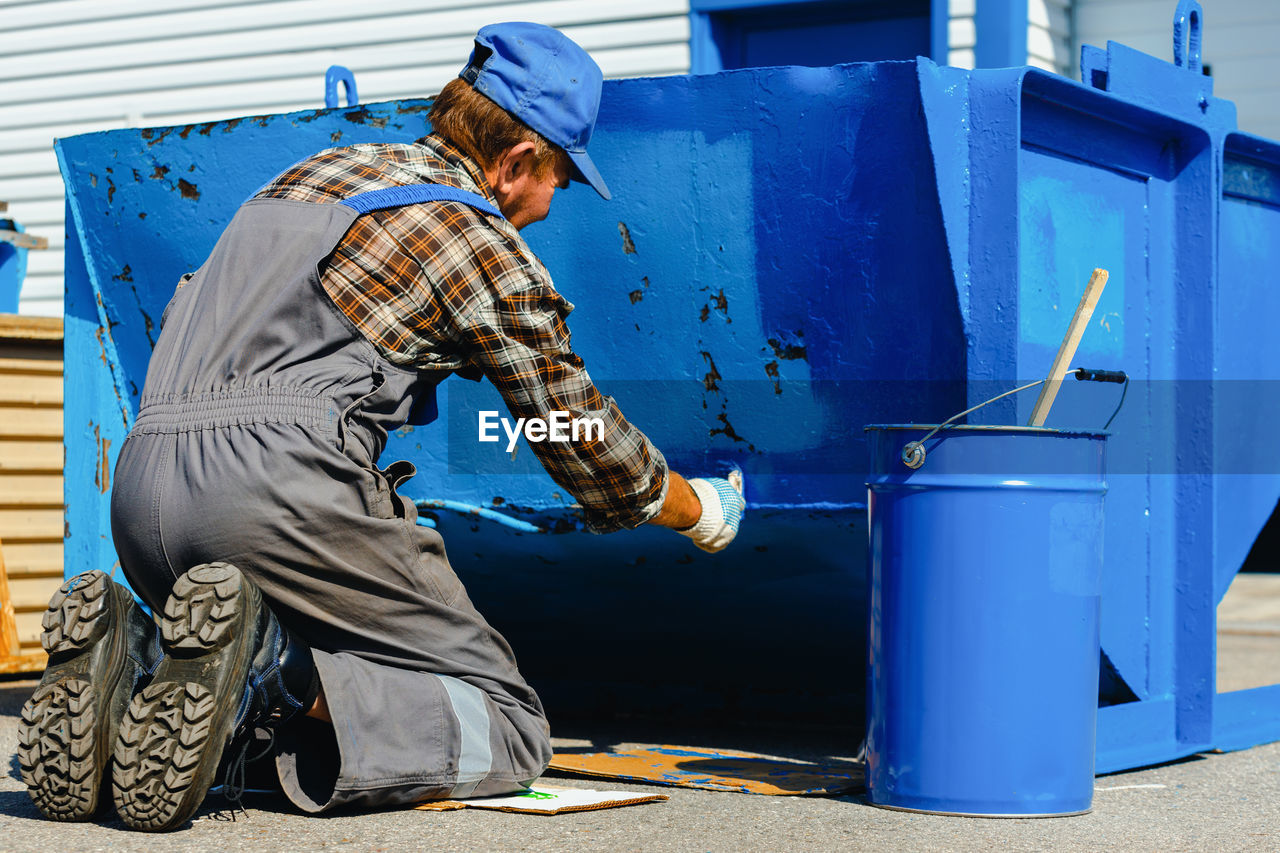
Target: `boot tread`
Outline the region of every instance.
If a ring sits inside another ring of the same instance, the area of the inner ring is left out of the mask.
[[[93,685],[87,681],[68,678],[38,688],[22,708],[17,757],[21,776],[37,808],[49,818],[61,821],[86,821],[96,813],[101,775],[97,760],[97,717]]]

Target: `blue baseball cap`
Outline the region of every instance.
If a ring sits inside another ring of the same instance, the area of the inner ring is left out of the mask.
[[[523,22],[509,22],[486,26],[478,32],[469,62],[459,76],[489,98],[566,152],[573,165],[573,179],[590,185],[606,200],[611,197],[605,182],[585,151],[598,114],[603,77],[599,67],[581,47],[558,31],[545,25]]]

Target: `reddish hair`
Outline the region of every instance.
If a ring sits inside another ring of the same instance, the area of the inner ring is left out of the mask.
[[[534,143],[534,176],[540,180],[545,177],[558,157],[567,157],[562,150],[460,78],[455,78],[447,84],[434,100],[429,113],[432,130],[447,139],[487,170],[493,168],[505,153],[518,144],[528,141]]]

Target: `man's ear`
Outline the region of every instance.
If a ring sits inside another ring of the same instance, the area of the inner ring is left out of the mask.
[[[505,193],[510,191],[512,187],[519,179],[532,173],[536,144],[531,141],[523,141],[509,149],[503,156],[498,165],[496,191]]]

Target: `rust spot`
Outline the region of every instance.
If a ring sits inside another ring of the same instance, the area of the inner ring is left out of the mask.
[[[700,321],[704,322],[708,319],[709,315],[710,309],[709,305],[704,305],[701,310],[700,315]]]
[[[122,269],[120,273],[111,277],[115,281],[133,282],[131,274],[131,266],[127,264]]]
[[[153,349],[155,346],[155,340],[153,335],[154,329],[154,324],[152,319],[148,312],[139,308],[139,310],[144,320],[145,330],[146,335]]]
[[[196,184],[189,182],[184,179],[178,179],[177,186],[183,198],[197,201],[201,196]]]
[[[782,391],[780,385],[780,375],[779,366],[777,361],[772,361],[765,365],[765,371],[767,375],[774,379],[775,395],[781,395]]]
[[[707,391],[719,391],[718,382],[722,377],[715,365],[712,357],[709,352],[703,351],[701,354],[708,365],[708,371],[704,377],[704,386]]]
[[[504,497],[498,496],[494,496],[492,500],[493,505],[497,506],[501,506],[505,501]]]
[[[636,254],[637,251],[627,226],[622,222],[618,222],[618,229],[623,241],[623,248],[624,254]]]
[[[342,132],[340,130],[336,130],[331,133],[330,140],[331,142],[336,144],[340,140],[342,136]]]
[[[726,413],[722,411],[716,418],[724,425],[722,427],[709,430],[709,436],[724,435],[735,442],[746,443],[749,450],[754,451],[754,445],[750,443],[743,437],[738,434],[729,421]]]
[[[116,188],[113,182],[110,178],[107,179],[108,185],[107,198],[108,204],[112,204]]]
[[[637,289],[632,291],[628,294],[631,304],[635,304],[639,302],[643,299],[643,290]]]
[[[402,114],[428,112],[433,104],[429,102],[424,104],[406,105],[401,105],[397,107],[397,113]]]
[[[727,322],[733,322],[728,316],[727,310],[727,298],[722,287],[717,294],[711,297],[711,307],[724,314]]]
[[[97,445],[98,459],[97,471],[95,473],[95,483],[99,488],[101,494],[106,494],[110,488],[110,473],[109,452],[111,444],[111,440],[100,436],[100,428],[96,423],[94,427],[95,441]]]
[[[146,212],[140,212],[138,215],[139,219],[145,220],[147,216]]]
[[[98,184],[98,176],[93,173],[89,174],[91,187],[96,188]]]
[[[160,142],[173,131],[173,128],[167,128],[157,134],[151,131],[143,130],[143,138],[147,140],[148,148]]]
[[[154,180],[163,180],[167,175],[170,170],[170,168],[166,166],[156,165],[153,170],[151,177]]]
[[[388,120],[384,117],[376,117],[365,108],[361,108],[343,114],[343,118],[352,123],[357,124],[364,124],[379,128],[385,127]]]
[[[142,179],[140,174],[137,169],[132,169],[133,178],[136,183],[140,183]]]
[[[643,276],[641,280],[645,289],[648,289],[650,285],[650,282],[647,276]]]
[[[110,366],[105,351],[105,343],[104,336],[105,332],[104,327],[100,326],[95,330],[95,335],[100,347],[100,359],[104,365]]]
[[[185,126],[180,130],[178,134],[181,139],[185,140],[195,128],[195,125],[190,124]]]
[[[807,355],[806,348],[804,345],[780,341],[778,338],[769,338],[768,343],[773,350],[777,358],[784,360],[807,360]],[[796,332],[797,336],[803,337],[803,332]]]

